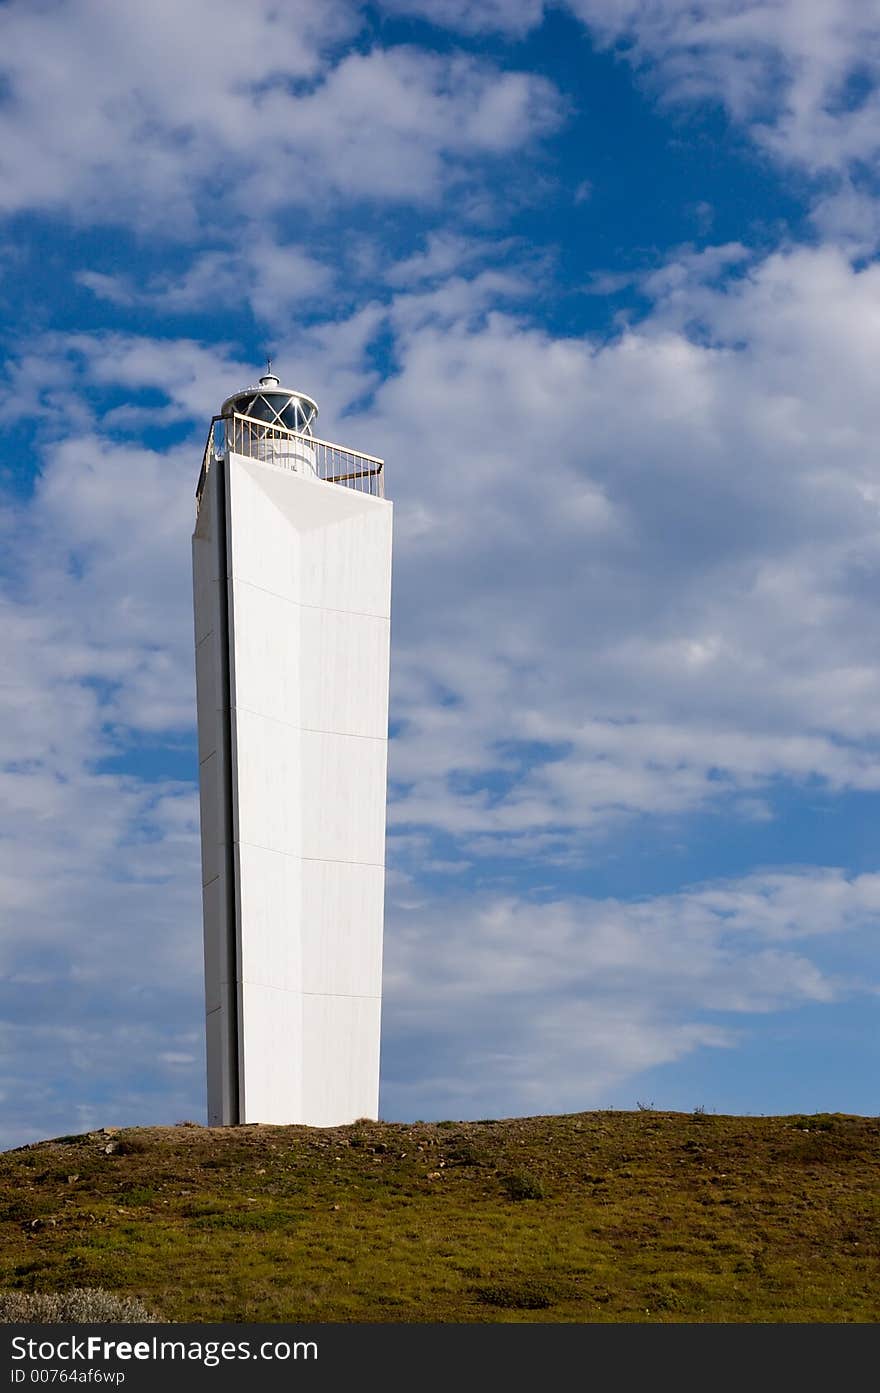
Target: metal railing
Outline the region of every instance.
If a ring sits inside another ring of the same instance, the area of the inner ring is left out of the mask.
[[[379,498],[384,498],[384,460],[302,433],[294,432],[276,425],[271,426],[254,418],[234,413],[228,416],[214,416],[209,429],[196,494],[196,506],[198,510],[212,460],[228,451],[264,461],[278,467],[329,483],[343,486]]]

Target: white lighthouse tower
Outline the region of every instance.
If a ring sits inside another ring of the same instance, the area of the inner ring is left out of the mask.
[[[336,1125],[378,1115],[378,1100],[389,663],[392,506],[384,497],[383,461],[318,439],[312,432],[318,408],[310,398],[285,388],[270,370],[257,384],[230,397],[212,422],[198,486],[193,555],[201,820],[209,1123],[255,1122]]]

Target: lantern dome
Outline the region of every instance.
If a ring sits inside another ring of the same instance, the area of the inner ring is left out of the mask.
[[[257,384],[242,389],[225,400],[221,408],[221,416],[226,417],[236,414],[263,422],[269,427],[304,434],[311,434],[311,427],[318,414],[318,407],[315,401],[302,392],[282,387],[279,378],[269,370],[259,380]]]

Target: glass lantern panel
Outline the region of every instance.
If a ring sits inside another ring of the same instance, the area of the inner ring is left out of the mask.
[[[255,396],[247,414],[256,419],[269,423],[274,423],[278,414],[271,403],[272,399],[262,394]]]
[[[289,400],[281,414],[281,421],[287,428],[293,431],[302,431],[304,420],[301,403],[294,398]]]

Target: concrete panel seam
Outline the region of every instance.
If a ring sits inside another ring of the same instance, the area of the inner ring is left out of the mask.
[[[326,992],[319,992],[280,987],[273,983],[259,980],[254,978],[246,978],[241,980],[244,986],[269,990],[293,997],[313,997],[346,1000],[381,1001],[381,994],[372,993],[368,994],[356,993]]]
[[[284,720],[282,718],[258,711],[251,707],[237,703],[234,708],[236,712],[242,712],[287,728],[308,733],[325,734],[337,736],[347,739],[358,739],[384,743],[388,744],[388,737],[368,735],[362,733],[307,726]]]
[[[341,609],[329,606],[311,604],[298,600],[294,600],[280,593],[258,585],[253,582],[232,573],[229,578],[237,585],[245,586],[259,593],[266,594],[296,608],[373,619],[390,626],[390,614],[350,609]]]
[[[322,858],[311,856],[303,856],[298,853],[285,851],[250,841],[243,841],[236,839],[232,845],[250,847],[270,854],[280,856],[295,861],[319,862],[324,864],[350,866],[368,866],[377,869],[386,870],[385,863],[368,862],[356,860],[343,860],[339,858]]]

